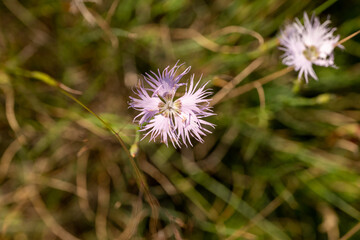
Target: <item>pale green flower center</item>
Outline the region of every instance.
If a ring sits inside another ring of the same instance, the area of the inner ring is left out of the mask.
[[[312,62],[318,59],[319,55],[319,53],[318,49],[314,46],[313,45],[311,46],[306,46],[305,51],[304,49],[303,53],[306,59]]]
[[[160,114],[161,114],[166,117],[174,117],[174,115],[179,115],[181,112],[181,101],[177,100],[175,101],[171,100],[167,100],[159,103],[159,106],[158,104]]]

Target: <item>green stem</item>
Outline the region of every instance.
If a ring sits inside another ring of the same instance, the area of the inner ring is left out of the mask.
[[[137,181],[141,191],[145,193],[146,200],[148,201],[152,210],[153,216],[155,220],[155,227],[156,225],[158,210],[158,203],[156,199],[151,195],[149,188],[143,175],[136,163],[135,158],[133,157],[120,136],[108,123],[79,100],[70,93],[80,93],[77,91],[72,89],[57,81],[48,75],[44,73],[35,71],[29,71],[21,69],[8,69],[9,73],[16,75],[35,79],[41,81],[50,86],[57,88],[60,92],[68,97],[78,104],[87,111],[94,116],[115,136],[126,153],[135,172],[138,181]]]
[[[336,0],[329,0],[325,2],[319,6],[313,11],[318,15],[328,8],[336,2],[338,1]]]

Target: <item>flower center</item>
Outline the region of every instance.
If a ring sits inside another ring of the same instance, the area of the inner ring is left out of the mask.
[[[318,59],[319,55],[319,52],[317,48],[316,47],[312,45],[313,46],[306,46],[305,50],[303,51],[303,55],[304,55],[306,59],[312,62]]]
[[[175,115],[179,115],[181,112],[181,101],[178,100],[174,101],[171,99],[166,99],[166,100],[159,103],[159,106],[158,104],[160,114],[161,114],[166,117],[174,117]]]

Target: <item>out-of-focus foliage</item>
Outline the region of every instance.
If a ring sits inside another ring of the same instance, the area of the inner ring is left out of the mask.
[[[255,81],[286,68],[280,63],[276,37],[281,26],[297,17],[301,18],[304,11],[317,13],[323,21],[329,14],[338,34],[343,38],[360,29],[360,3],[356,0],[330,0],[326,1],[242,0],[191,1],[187,0],[94,0],[84,2],[80,0],[3,0],[0,4],[0,215],[2,239],[248,239],[346,239],[359,239],[360,201],[360,167],[359,162],[360,124],[360,40],[359,35],[344,43],[345,50],[335,49],[335,59],[338,69],[315,67],[319,80],[306,84],[297,81],[295,72],[281,74],[268,83]],[[176,149],[144,140],[138,143],[137,126],[131,121],[137,112],[128,109],[129,96],[143,73],[173,64],[179,59],[187,64],[201,81],[210,81],[214,92],[214,110],[218,115],[207,119],[217,125],[213,133],[205,138],[205,143],[191,148]],[[151,207],[138,187],[136,177],[126,154],[112,134],[106,130],[99,120],[56,89],[41,82],[16,74],[19,69],[43,72],[67,86],[82,92],[77,98],[108,122],[124,140],[146,178],[151,193],[159,202],[159,220],[156,231],[150,232]],[[224,86],[235,77],[240,80],[226,92]],[[227,93],[218,99],[221,91]]]

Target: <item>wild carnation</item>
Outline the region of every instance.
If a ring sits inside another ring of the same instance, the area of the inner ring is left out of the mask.
[[[306,12],[304,14],[304,24],[301,24],[300,20],[296,18],[294,23],[286,25],[284,29],[281,31],[281,35],[279,39],[281,47],[278,48],[285,52],[282,56],[282,62],[286,65],[294,67],[295,71],[299,71],[298,76],[299,80],[304,74],[305,81],[308,82],[308,75],[309,75],[316,80],[319,80],[313,68],[313,64],[320,66],[337,68],[334,62],[334,56],[333,51],[336,46],[341,47],[343,46],[336,44],[339,40],[339,35],[334,36],[335,28],[329,28],[330,21],[329,19],[321,24],[319,18],[312,15],[310,20]]]
[[[212,133],[203,126],[209,126],[214,128],[214,124],[208,122],[203,119],[214,114],[210,106],[210,99],[206,98],[211,95],[211,91],[205,89],[207,82],[203,85],[199,86],[200,81],[194,82],[194,75],[191,76],[188,83],[180,83],[181,78],[185,76],[190,71],[191,67],[186,68],[183,72],[177,75],[176,72],[183,64],[178,65],[178,61],[170,70],[170,66],[166,67],[161,73],[158,68],[158,73],[151,72],[145,74],[144,78],[146,86],[142,80],[139,86],[134,92],[138,98],[130,97],[130,107],[140,112],[134,119],[141,127],[141,131],[145,132],[144,138],[150,134],[150,141],[154,141],[158,139],[167,145],[170,140],[174,147],[181,147],[181,142],[187,146],[192,145],[191,137],[202,143],[204,142],[203,137],[208,133]],[[178,91],[181,86],[185,88],[184,93],[179,98],[180,91]]]

